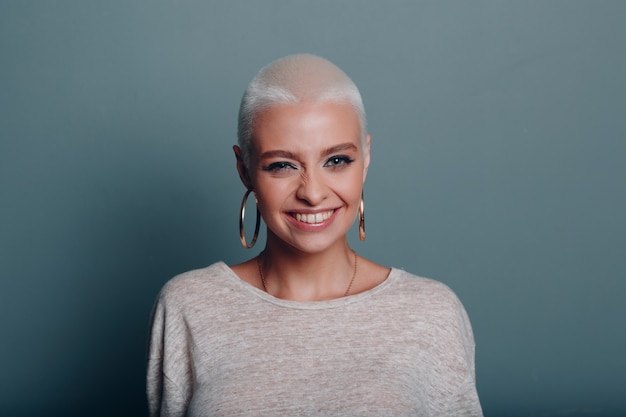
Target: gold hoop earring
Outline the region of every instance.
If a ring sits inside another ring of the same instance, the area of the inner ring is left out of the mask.
[[[365,239],[365,225],[364,206],[363,193],[362,191],[361,199],[359,207],[359,239],[362,241],[366,240]]]
[[[243,247],[248,249],[252,248],[255,244],[258,237],[259,230],[260,224],[260,213],[258,207],[258,201],[255,194],[255,203],[257,204],[256,211],[256,221],[254,234],[250,243],[251,244],[247,244],[245,236],[244,227],[245,211],[247,199],[252,190],[248,189],[244,195],[241,206],[240,211],[240,218],[239,225],[240,239]]]

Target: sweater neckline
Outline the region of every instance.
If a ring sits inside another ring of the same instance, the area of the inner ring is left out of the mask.
[[[316,310],[333,308],[337,308],[362,301],[384,290],[392,284],[396,279],[398,274],[398,269],[391,267],[386,279],[374,287],[366,291],[344,297],[329,300],[315,301],[295,301],[278,298],[258,288],[243,280],[224,262],[220,261],[215,265],[225,272],[224,276],[234,283],[240,289],[263,301],[286,308],[305,310]]]

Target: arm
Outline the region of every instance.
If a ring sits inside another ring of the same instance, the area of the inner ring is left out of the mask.
[[[450,352],[454,354],[450,359],[453,368],[458,372],[457,379],[459,383],[451,400],[447,405],[447,410],[446,415],[464,416],[473,417],[482,417],[483,415],[476,388],[475,377],[475,343],[472,328],[466,311],[458,298],[454,295],[453,304],[455,311],[455,321],[451,327],[453,332],[451,346],[456,347]]]
[[[169,300],[165,288],[155,306],[152,318],[152,325],[147,368],[147,393],[149,409],[151,417],[185,416],[192,391],[193,376],[191,369],[191,361],[188,353],[185,323],[175,304]]]

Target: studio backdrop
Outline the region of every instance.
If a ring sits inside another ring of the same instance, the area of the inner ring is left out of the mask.
[[[175,274],[219,261],[236,263],[257,253],[240,247],[237,215],[244,190],[235,168],[236,119],[240,97],[258,68],[290,53],[309,52],[325,56],[345,70],[362,90],[372,139],[372,159],[365,190],[367,241],[360,242],[355,228],[350,241],[359,253],[378,262],[445,282],[460,296],[472,320],[477,346],[477,385],[486,416],[619,416],[626,414],[626,302],[626,53],[626,2],[618,0],[490,1],[337,1],[63,0],[0,1],[0,399],[1,416],[146,416],[144,380],[147,339],[152,305],[161,286]]]

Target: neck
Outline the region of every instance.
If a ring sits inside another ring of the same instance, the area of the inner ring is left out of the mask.
[[[268,292],[279,298],[297,301],[317,301],[343,297],[350,286],[355,272],[355,253],[350,249],[346,239],[321,252],[304,252],[281,243],[273,245],[269,238],[264,252],[260,256],[260,266]]]

